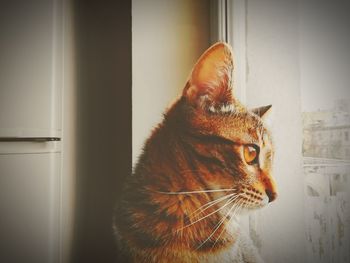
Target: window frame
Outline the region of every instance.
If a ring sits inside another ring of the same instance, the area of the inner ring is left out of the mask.
[[[234,54],[234,61],[235,65],[234,76],[234,91],[239,100],[244,104],[246,103],[246,93],[247,71],[247,52],[246,48],[247,38],[246,32],[247,26],[247,0],[211,0],[211,42],[214,43],[218,41],[226,42],[232,46]]]

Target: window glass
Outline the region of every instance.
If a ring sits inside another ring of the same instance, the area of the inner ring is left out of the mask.
[[[350,262],[349,248],[350,234],[350,200],[349,196],[350,182],[350,152],[349,145],[350,111],[350,101],[348,88],[350,81],[350,39],[347,27],[350,21],[348,14],[349,8],[339,1],[324,1],[309,0],[300,2],[300,16],[300,68],[301,76],[300,80],[303,117],[303,163],[306,189],[305,196],[305,218],[306,246],[308,262]],[[309,189],[316,185],[322,190],[317,196]]]

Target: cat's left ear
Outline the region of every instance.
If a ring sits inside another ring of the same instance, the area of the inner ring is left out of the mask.
[[[251,109],[250,111],[254,113],[260,117],[264,119],[270,110],[272,106],[273,105],[266,105],[268,106],[264,106],[256,108]]]
[[[233,57],[231,47],[225,43],[219,42],[210,47],[199,59],[192,71],[187,84],[183,92],[183,96],[185,96],[189,102],[194,105],[219,107],[225,105],[233,104],[234,100],[232,92]]]

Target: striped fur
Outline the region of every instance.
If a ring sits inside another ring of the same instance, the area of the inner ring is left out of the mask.
[[[123,192],[115,212],[114,226],[118,241],[118,247],[127,262],[262,262],[249,240],[243,234],[239,226],[238,216],[241,211],[260,208],[276,198],[276,189],[271,174],[273,148],[269,132],[264,126],[262,118],[257,110],[249,111],[232,95],[232,77],[233,63],[231,50],[226,44],[218,43],[205,52],[194,67],[181,98],[172,105],[165,114],[163,122],[156,127],[147,141],[133,174],[127,178]],[[244,145],[252,145],[259,148],[259,155],[255,165],[246,163],[243,153]]]

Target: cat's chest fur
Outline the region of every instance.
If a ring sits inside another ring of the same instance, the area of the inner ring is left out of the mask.
[[[221,253],[213,254],[209,254],[202,257],[199,262],[212,263],[264,263],[257,250],[255,246],[253,245],[251,240],[245,234],[241,233],[235,243],[225,249]]]
[[[212,253],[208,252],[208,253],[197,254],[193,253],[187,258],[179,258],[174,261],[165,261],[163,262],[191,263],[195,262],[200,263],[264,263],[258,252],[256,248],[251,241],[245,234],[241,234],[238,238],[235,243],[225,248],[220,252]],[[160,262],[159,260],[154,262]]]

